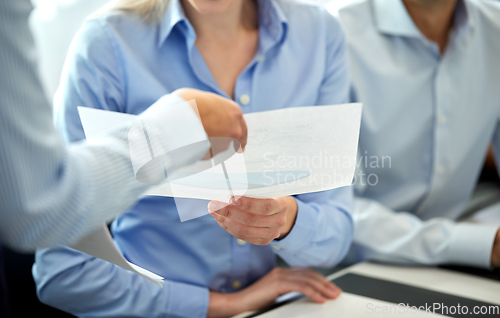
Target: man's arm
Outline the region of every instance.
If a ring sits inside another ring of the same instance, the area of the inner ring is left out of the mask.
[[[460,223],[444,218],[436,218],[425,221],[410,213],[404,212],[396,212],[373,200],[357,197],[355,201],[353,216],[355,229],[353,244],[347,261],[359,261],[367,259],[406,264],[453,264],[486,268],[491,268],[491,254],[494,238],[498,230],[497,226],[477,224]]]
[[[97,142],[76,144],[67,148],[52,124],[52,110],[46,101],[36,70],[35,59],[35,49],[28,25],[28,18],[32,8],[29,0],[0,0],[0,97],[0,242],[17,249],[28,250],[62,244],[71,244],[103,223],[112,219],[134,203],[149,186],[136,181],[129,154],[128,133],[133,122],[108,134]],[[221,136],[226,136],[246,141],[246,127],[239,107],[221,98],[188,90],[165,98],[138,117],[146,122],[161,123],[158,132],[159,144],[168,149],[168,139],[174,136],[206,136],[205,131]],[[201,158],[208,149],[208,144],[186,152],[182,158],[167,156],[167,169],[172,170],[183,165],[188,165]],[[181,102],[192,98],[197,100],[202,122],[187,104]],[[217,114],[224,114],[222,120]],[[171,127],[178,127],[174,133]]]

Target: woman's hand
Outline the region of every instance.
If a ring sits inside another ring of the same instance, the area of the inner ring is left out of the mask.
[[[247,242],[257,245],[268,245],[272,240],[285,237],[290,231],[294,225],[297,213],[297,204],[294,198],[288,196],[270,199],[258,199],[246,197],[232,198],[229,205],[218,201],[211,201],[208,206],[209,212],[215,219],[219,225],[232,235]]]
[[[259,309],[271,303],[280,295],[290,292],[299,292],[310,298],[316,303],[323,303],[327,300],[331,299],[335,299],[341,294],[341,290],[335,285],[318,273],[310,269],[304,268],[296,268],[290,269],[276,268],[252,285],[238,292],[230,294],[223,294],[214,292],[210,292],[210,299],[208,313],[208,317],[229,317],[245,311],[250,311]]]
[[[179,96],[187,101],[195,99],[197,108],[196,110],[199,114],[202,123],[208,137],[228,137],[238,140],[243,151],[247,142],[247,127],[240,107],[233,101],[213,93],[190,88],[184,88],[174,91],[172,94]],[[217,151],[218,152],[227,149],[228,142],[224,149]]]

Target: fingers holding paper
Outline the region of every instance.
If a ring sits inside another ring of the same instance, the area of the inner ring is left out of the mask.
[[[208,206],[209,211],[219,225],[232,235],[247,242],[257,245],[268,245],[272,240],[283,238],[289,233],[292,228],[296,218],[297,212],[297,204],[294,198],[288,196],[269,199],[259,199],[246,197],[232,198],[229,205],[218,201],[211,201]]]

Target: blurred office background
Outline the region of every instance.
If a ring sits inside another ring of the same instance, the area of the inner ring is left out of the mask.
[[[33,32],[38,48],[40,74],[47,94],[47,98],[51,101],[57,88],[65,57],[73,37],[76,33],[85,19],[91,14],[109,2],[109,0],[32,0],[35,8],[30,21]],[[11,307],[13,311],[13,317],[30,317],[34,313],[42,317],[72,317],[71,315],[64,313],[40,303],[36,296],[35,286],[31,274],[31,267],[34,261],[33,254],[21,254],[11,251],[6,251],[6,269]],[[500,182],[493,162],[489,161],[483,170],[476,194],[470,206],[471,212],[498,201],[500,189]],[[333,15],[337,15],[339,9],[346,5],[357,0],[308,0],[325,6]]]

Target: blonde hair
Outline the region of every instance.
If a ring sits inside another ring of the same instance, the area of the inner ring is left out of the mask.
[[[97,15],[107,12],[117,10],[121,10],[131,12],[137,14],[142,18],[148,22],[153,23],[159,22],[162,18],[167,8],[169,0],[117,0],[112,2],[97,12]]]

